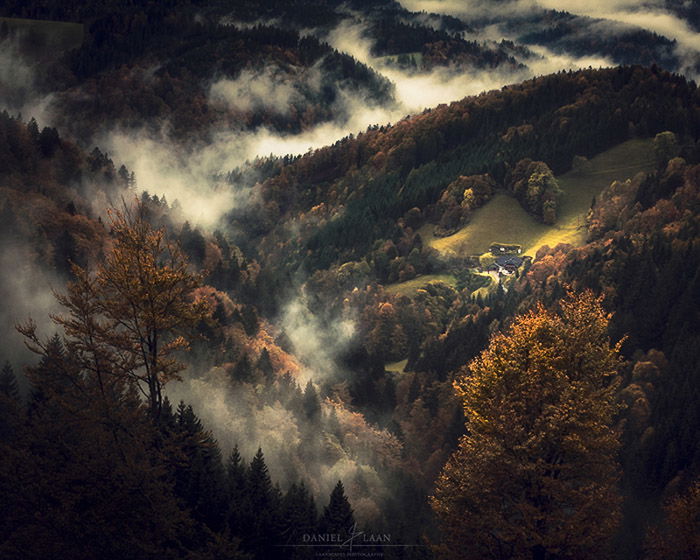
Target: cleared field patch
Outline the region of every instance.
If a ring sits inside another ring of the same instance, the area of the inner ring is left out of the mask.
[[[399,57],[406,57],[411,60],[415,63],[416,67],[420,67],[423,59],[423,55],[421,51],[416,51],[412,52],[404,53],[397,55],[389,55],[378,57],[375,59],[382,64],[389,65],[397,65]]]
[[[571,171],[557,178],[563,191],[557,223],[551,226],[539,222],[527,213],[514,198],[504,193],[498,193],[483,207],[475,211],[470,223],[452,236],[441,238],[432,235],[433,225],[424,226],[420,231],[424,241],[444,255],[477,255],[488,251],[491,242],[522,244],[524,254],[533,255],[543,244],[552,246],[562,243],[570,243],[577,246],[584,244],[586,236],[585,218],[593,199],[614,180],[623,180],[643,171],[653,170],[652,143],[650,139],[634,139],[621,144],[594,157],[585,171]]]
[[[492,243],[515,243],[524,244],[523,239],[535,236],[545,231],[548,226],[540,224],[525,212],[516,199],[504,193],[497,193],[486,205],[475,211],[469,224],[451,236],[445,237],[436,237],[431,233],[434,226],[430,225],[421,228],[420,233],[424,241],[441,253],[448,255],[476,255],[486,252]]]
[[[489,279],[489,283],[483,286],[472,292],[472,297],[481,297],[485,298],[497,288],[499,281],[497,273],[493,272],[482,272],[480,273],[476,273],[480,276],[483,276]]]
[[[454,275],[448,274],[435,274],[433,275],[423,275],[404,282],[391,284],[385,286],[385,291],[391,294],[400,295],[405,295],[410,296],[417,290],[429,284],[436,283],[444,283],[453,287],[455,287],[457,281]]]
[[[6,25],[9,31],[29,35],[35,43],[34,48],[49,53],[61,52],[79,47],[83,42],[85,33],[83,24],[79,23],[0,17],[0,25]]]
[[[409,360],[405,359],[400,361],[386,364],[384,368],[387,372],[398,373],[403,373],[408,361]]]

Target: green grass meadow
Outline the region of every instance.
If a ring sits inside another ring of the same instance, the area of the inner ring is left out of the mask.
[[[487,266],[493,259],[487,253],[491,243],[522,244],[524,254],[533,256],[542,245],[555,246],[560,243],[569,243],[575,246],[584,245],[586,237],[585,219],[593,199],[614,180],[624,180],[642,172],[649,172],[654,168],[651,139],[634,139],[623,143],[592,158],[586,171],[571,171],[557,177],[562,193],[557,223],[550,226],[538,221],[524,210],[516,199],[502,192],[496,194],[486,205],[475,211],[469,224],[451,236],[441,238],[433,235],[434,226],[428,223],[419,230],[424,241],[445,256],[459,256],[484,255],[483,266]],[[456,279],[451,275],[424,275],[405,282],[388,285],[384,288],[390,293],[410,296],[419,288],[431,282],[445,282],[455,287]],[[478,290],[485,295],[489,287]]]
[[[391,284],[385,286],[385,291],[391,294],[400,295],[405,295],[410,296],[417,290],[429,284],[436,283],[444,283],[453,287],[455,287],[457,281],[454,275],[448,274],[435,274],[431,275],[422,275],[410,280],[404,282]]]
[[[543,245],[555,246],[560,243],[570,243],[576,246],[582,245],[586,238],[585,219],[593,199],[614,180],[624,180],[640,172],[653,170],[652,143],[650,139],[634,139],[621,144],[592,158],[589,167],[585,172],[571,171],[556,178],[563,190],[557,223],[551,226],[541,223],[527,213],[514,198],[504,193],[498,193],[483,207],[475,211],[469,224],[453,235],[443,238],[435,237],[432,233],[433,226],[428,225],[419,230],[424,240],[441,253],[447,255],[475,255],[485,253],[493,242],[521,244],[525,254],[532,255]]]

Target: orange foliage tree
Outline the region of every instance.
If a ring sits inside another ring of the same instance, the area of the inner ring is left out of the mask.
[[[124,379],[141,392],[147,400],[151,414],[157,419],[162,406],[162,387],[185,367],[176,355],[189,347],[184,335],[209,315],[210,309],[206,301],[194,298],[195,291],[201,284],[201,276],[190,271],[185,256],[177,246],[168,241],[162,229],[154,229],[145,218],[143,205],[137,204],[134,208],[111,212],[111,227],[114,241],[103,262],[92,272],[73,264],[75,280],[69,283],[65,294],[55,295],[67,314],[51,316],[53,320],[65,330],[67,349],[81,369],[94,375],[100,387],[104,387],[106,378],[115,377]],[[19,329],[41,353],[42,346],[37,339],[35,326],[31,322]]]
[[[620,470],[616,458],[619,445],[618,435],[611,427],[617,407],[615,399],[619,344],[611,347],[607,332],[609,317],[601,308],[600,299],[587,292],[580,295],[570,294],[561,304],[561,314],[540,308],[517,319],[508,333],[495,335],[487,349],[463,370],[454,385],[464,406],[467,432],[439,476],[431,503],[446,537],[439,549],[449,559],[496,559],[603,558],[606,545],[618,522],[620,499],[616,488]]]
[[[665,518],[661,526],[650,530],[646,541],[647,555],[648,560],[661,560],[673,558],[700,559],[700,480],[695,480],[685,492],[676,496],[668,502],[664,508]]]

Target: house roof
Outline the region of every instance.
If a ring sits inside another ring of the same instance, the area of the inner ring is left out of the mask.
[[[510,255],[505,256],[500,256],[495,259],[496,264],[502,267],[509,266],[520,267],[523,263],[523,258],[518,256]]]

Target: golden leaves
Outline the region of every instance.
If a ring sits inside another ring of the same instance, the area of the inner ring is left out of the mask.
[[[516,319],[508,332],[494,335],[487,349],[464,369],[453,384],[464,406],[467,433],[439,476],[431,503],[446,531],[451,558],[530,557],[534,545],[554,554],[566,553],[566,557],[583,557],[599,551],[618,519],[619,498],[616,491],[618,438],[611,426],[616,407],[614,399],[615,384],[610,382],[619,365],[618,346],[611,347],[607,332],[609,317],[602,309],[600,299],[588,292],[570,295],[561,304],[560,314],[540,307]]]
[[[66,310],[66,315],[54,317],[54,321],[64,328],[68,343],[82,361],[82,366],[98,374],[122,377],[137,385],[148,398],[151,411],[157,414],[162,403],[161,388],[167,381],[175,379],[184,366],[175,356],[190,347],[185,337],[197,324],[211,314],[211,302],[194,291],[201,286],[201,276],[190,271],[185,257],[181,250],[167,239],[163,229],[154,229],[148,222],[139,203],[134,207],[110,211],[113,244],[107,250],[104,260],[93,273],[74,265],[75,280],[68,285],[66,294],[57,294],[57,299]]]

